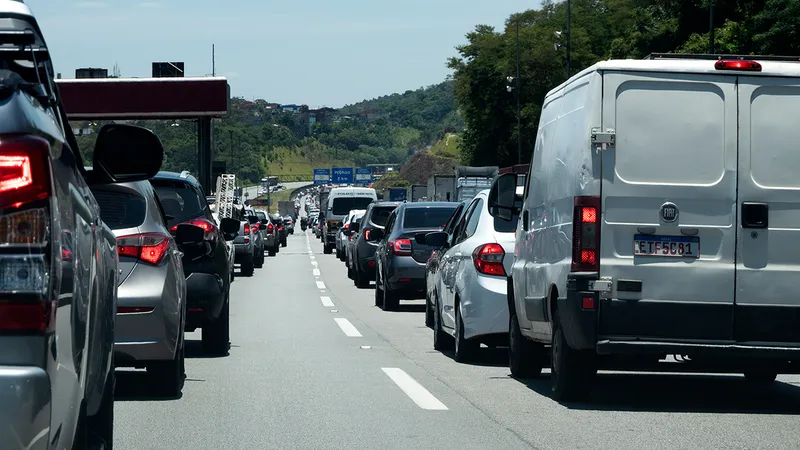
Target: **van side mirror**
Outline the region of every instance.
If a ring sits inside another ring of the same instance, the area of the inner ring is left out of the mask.
[[[515,214],[519,214],[519,207],[516,206],[516,199],[517,177],[515,173],[507,173],[498,177],[493,183],[488,196],[489,212],[491,216],[507,221],[511,221]]]
[[[438,248],[441,248],[446,246],[448,242],[449,233],[443,232],[432,232],[425,234],[424,238],[426,245]]]
[[[142,127],[125,124],[105,124],[98,133],[93,155],[93,168],[90,181],[94,184],[117,183],[147,180],[157,174],[161,167],[164,155],[164,148],[159,138],[150,130]]]

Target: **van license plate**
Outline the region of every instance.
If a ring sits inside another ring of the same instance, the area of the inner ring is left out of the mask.
[[[633,243],[633,252],[634,256],[651,256],[668,257],[691,258],[699,258],[700,252],[700,242],[699,237],[693,236],[667,236],[645,235],[635,235]]]

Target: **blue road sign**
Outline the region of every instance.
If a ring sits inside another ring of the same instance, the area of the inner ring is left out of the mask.
[[[332,168],[332,176],[331,180],[333,184],[353,184],[354,180],[354,168]]]
[[[372,168],[357,168],[355,174],[355,184],[368,184],[372,183]]]
[[[318,184],[323,185],[329,183],[331,178],[330,173],[331,173],[330,169],[314,169],[314,184]]]

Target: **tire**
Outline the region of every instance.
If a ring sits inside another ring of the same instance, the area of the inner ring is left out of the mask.
[[[147,366],[148,374],[151,378],[153,385],[157,389],[159,393],[167,397],[174,398],[178,397],[181,393],[185,371],[185,344],[181,336],[179,346],[176,352],[174,359],[169,361],[159,361]]]
[[[202,348],[205,353],[224,356],[228,353],[230,340],[229,331],[229,298],[226,297],[225,302],[218,318],[206,326],[202,330]]]
[[[102,443],[105,450],[113,450],[114,422],[114,394],[116,378],[113,361],[112,360],[111,368],[104,385],[103,392],[103,397],[99,408],[95,415],[87,417],[85,405],[81,405],[78,429],[76,432],[74,448],[93,448]]]
[[[353,280],[355,286],[356,285],[357,287],[357,281],[356,283],[357,278],[356,277],[355,272],[348,264],[347,267],[347,275],[349,279]]]
[[[255,258],[254,268],[259,268],[259,269],[263,267],[264,263],[264,259],[263,250],[257,258]]]
[[[450,350],[454,347],[454,342],[452,337],[443,331],[441,321],[440,306],[438,300],[435,300],[434,307],[434,320],[433,331],[434,329],[433,345],[434,349],[441,352]]]
[[[323,253],[326,254],[331,254],[333,253],[333,249],[327,244],[323,244]]]
[[[276,256],[276,249],[274,248],[272,248],[268,250],[268,254],[271,258],[272,257]]]
[[[336,252],[335,250],[336,257],[337,259],[342,260],[343,260],[342,252],[338,246],[336,246]]]
[[[747,382],[754,384],[772,384],[776,380],[778,372],[764,369],[756,369],[748,371],[744,372],[744,376]]]
[[[553,399],[560,402],[568,402],[581,400],[587,397],[596,371],[592,354],[587,351],[580,351],[571,348],[566,340],[561,326],[558,312],[556,312],[553,325],[551,376],[551,389]]]
[[[426,295],[425,316],[425,325],[430,328],[433,328],[434,324],[434,319],[433,304],[431,306],[430,295]]]
[[[512,376],[519,379],[532,378],[537,377],[541,374],[546,355],[544,346],[528,339],[522,335],[519,325],[518,318],[514,312],[510,317],[509,330],[509,366]]]
[[[243,276],[247,276],[249,277],[253,275],[254,273],[254,265],[253,260],[249,260],[251,261],[246,261],[241,264],[241,271]]]
[[[383,305],[382,309],[385,311],[396,311],[399,306],[399,299],[398,295],[385,286],[382,288],[383,294]]]
[[[384,301],[383,293],[381,287],[381,283],[378,275],[376,275],[376,286],[374,292],[374,303],[376,307],[383,307],[383,299]]]
[[[469,362],[475,359],[480,346],[478,341],[474,340],[467,340],[464,336],[464,329],[463,318],[460,309],[460,305],[457,304],[455,310],[456,310],[456,314],[455,318],[456,326],[454,342],[455,348],[455,361],[461,363]]]
[[[360,289],[369,287],[369,280],[363,272],[362,272],[356,267],[354,271],[355,273],[355,286]]]
[[[286,247],[287,245],[287,244],[286,240],[282,240],[281,243],[281,247]]]

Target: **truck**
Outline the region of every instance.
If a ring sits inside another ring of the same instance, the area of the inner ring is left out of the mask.
[[[428,181],[427,193],[428,201],[455,201],[455,183],[456,177],[453,175],[436,174],[431,176]]]
[[[388,188],[388,193],[389,201],[398,202],[402,202],[407,200],[407,189],[400,187]]]
[[[427,185],[412,185],[411,190],[411,201],[414,202],[424,201],[427,200],[428,193],[428,189]]]
[[[458,166],[455,170],[455,195],[455,200],[460,202],[472,200],[481,191],[491,188],[493,180],[498,176],[500,170],[498,166],[473,167],[469,166]]]
[[[294,218],[295,210],[295,205],[293,201],[278,201],[278,210],[279,214],[283,217],[288,215]]]

